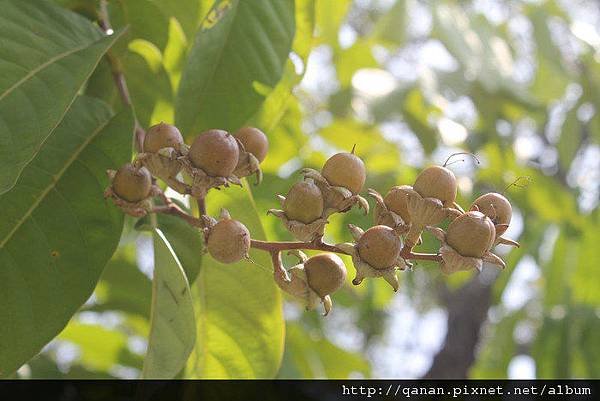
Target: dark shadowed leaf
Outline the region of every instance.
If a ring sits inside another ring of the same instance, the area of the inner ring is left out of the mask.
[[[3,212],[3,223],[0,227],[0,291],[3,295],[3,306],[0,312],[0,375],[8,375],[34,355],[52,338],[62,330],[72,315],[90,296],[104,267],[117,245],[123,225],[123,213],[103,198],[103,190],[108,184],[105,171],[123,164],[130,158],[133,120],[130,112],[125,111],[113,117],[106,104],[91,98],[79,97],[55,132],[40,150],[34,161],[28,165],[12,190],[0,197],[0,208]]]
[[[95,68],[101,57],[121,34],[105,37],[91,22],[76,14],[44,1],[26,1],[4,0],[0,2],[0,38],[0,67],[2,71],[0,82],[0,194],[11,188],[25,167],[40,151],[44,143],[65,115],[79,90]]]

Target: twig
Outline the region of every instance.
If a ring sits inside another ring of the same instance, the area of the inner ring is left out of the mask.
[[[130,93],[124,75],[122,66],[117,57],[116,58],[110,49],[106,54],[106,58],[110,66],[112,75],[118,92],[123,103],[129,107],[133,107]],[[100,9],[98,13],[98,22],[103,31],[108,35],[112,34],[113,30],[111,26],[106,0],[100,0]],[[135,145],[138,152],[142,152],[145,135],[145,131],[141,126],[134,113],[134,135]]]
[[[286,242],[288,241],[280,242],[272,242],[257,240],[251,240],[251,247],[273,253],[289,250],[297,250],[301,249],[308,250],[318,250],[335,253],[348,254],[333,245],[332,245],[321,242]]]

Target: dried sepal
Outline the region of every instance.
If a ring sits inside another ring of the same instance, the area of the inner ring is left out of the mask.
[[[238,163],[233,173],[237,177],[241,178],[248,177],[252,175],[256,175],[256,186],[262,182],[263,174],[260,168],[260,161],[251,153],[245,150],[244,146],[240,140],[236,138],[239,148],[239,156]]]
[[[475,269],[481,271],[483,262],[481,258],[467,257],[461,255],[448,245],[444,244],[439,250],[442,260],[440,264],[441,271],[445,274],[449,275],[450,274],[461,271],[467,271]]]
[[[345,253],[351,256],[356,272],[355,276],[352,282],[355,285],[360,285],[365,278],[371,277],[376,278],[381,277],[390,284],[395,292],[399,290],[399,282],[396,273],[397,270],[405,270],[407,267],[405,260],[399,257],[395,265],[385,269],[376,269],[362,259],[361,258],[354,243],[341,243],[336,245],[336,247]]]
[[[495,264],[504,269],[506,266],[505,262],[498,256],[489,251],[485,252],[481,258],[476,257],[464,256],[457,252],[452,246],[448,245],[446,241],[447,235],[445,231],[440,228],[429,226],[425,228],[438,239],[443,243],[439,250],[439,253],[442,259],[440,263],[440,267],[443,273],[448,275],[460,271],[467,271],[476,269],[481,272],[484,261]]]
[[[161,148],[157,153],[151,153],[147,152],[138,154],[136,158],[136,163],[146,167],[151,173],[155,177],[159,178],[174,190],[182,194],[191,194],[191,187],[178,179],[177,177],[184,167],[182,152],[173,148]],[[186,145],[182,144],[179,149],[187,149]]]
[[[301,241],[310,242],[323,236],[325,227],[328,222],[328,220],[324,218],[320,218],[310,223],[306,224],[296,220],[289,219],[284,211],[279,209],[269,209],[266,214],[271,214],[282,220],[287,230],[294,235],[295,238]]]
[[[301,171],[305,179],[312,179],[322,192],[325,206],[324,208],[323,217],[327,217],[334,213],[342,213],[346,212],[356,205],[363,210],[366,215],[369,211],[368,201],[358,194],[353,194],[350,190],[344,187],[337,186],[333,186],[316,170],[308,168],[301,169]]]
[[[332,303],[331,299],[328,295],[321,297],[313,290],[309,286],[303,263],[300,263],[290,268],[286,271],[285,269],[275,269],[274,274],[274,280],[281,290],[301,300],[305,306],[306,311],[313,310],[321,303],[323,303],[325,311],[323,315],[326,316],[332,308]]]
[[[209,175],[203,170],[194,166],[188,158],[184,157],[181,159],[183,166],[183,170],[191,177],[191,183],[189,192],[194,198],[201,199],[205,197],[208,191],[212,188],[228,187],[232,184],[241,186],[241,183],[238,177],[234,175],[227,177],[213,176]]]
[[[160,195],[162,192],[158,186],[154,185],[151,186],[150,191],[147,197],[137,202],[130,202],[120,196],[113,190],[112,183],[117,171],[108,169],[106,173],[110,181],[110,185],[104,190],[104,198],[106,199],[110,198],[114,204],[118,207],[125,213],[135,217],[143,217],[152,210],[153,206],[151,199],[152,197]]]
[[[405,222],[400,215],[389,209],[385,203],[383,196],[373,189],[368,189],[368,194],[375,200],[374,219],[374,223],[377,225],[384,225],[393,229],[397,235],[402,235],[407,234],[410,228],[410,224]]]
[[[410,228],[406,236],[406,241],[409,247],[418,243],[422,231],[428,226],[434,226],[440,223],[446,218],[450,216],[456,216],[456,210],[454,209],[445,207],[441,200],[434,198],[424,198],[418,193],[410,187],[405,187],[404,190],[408,198],[408,208],[412,221]]]

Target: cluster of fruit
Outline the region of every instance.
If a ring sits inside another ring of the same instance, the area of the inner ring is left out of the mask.
[[[301,169],[303,179],[292,186],[285,197],[280,195],[281,208],[267,211],[282,220],[288,230],[299,242],[269,242],[252,240],[248,229],[223,209],[219,220],[204,215],[197,218],[185,215],[187,221],[193,220],[203,230],[207,249],[213,258],[223,263],[234,263],[248,257],[250,246],[272,253],[275,281],[282,290],[303,300],[308,310],[322,302],[327,315],[332,305],[330,295],[344,284],[347,274],[344,264],[334,252],[351,256],[357,272],[352,284],[359,285],[366,277],[383,277],[396,291],[399,285],[396,272],[411,267],[411,259],[436,260],[445,274],[464,270],[481,269],[484,261],[505,267],[504,262],[491,249],[499,243],[518,246],[516,242],[501,237],[510,223],[512,212],[511,203],[500,193],[490,193],[480,196],[466,212],[456,203],[457,189],[456,176],[445,166],[430,166],[421,171],[413,185],[394,186],[383,196],[371,188],[367,192],[375,200],[374,225],[365,231],[352,224],[348,225],[355,242],[332,245],[323,242],[324,231],[331,214],[348,212],[355,205],[368,213],[370,204],[360,195],[366,180],[366,166],[353,151],[338,153],[328,159],[321,170]],[[153,177],[159,178],[176,191],[203,200],[209,190],[240,183],[240,178],[256,174],[258,183],[263,178],[259,166],[268,152],[268,139],[262,131],[251,127],[242,128],[233,135],[221,130],[210,130],[196,137],[189,148],[176,127],[162,123],[150,128],[146,134],[142,150],[133,163],[126,164],[117,171],[108,171],[112,182],[105,194],[127,213],[138,217],[157,210],[151,198],[161,196],[166,203],[171,202],[153,182]],[[413,253],[413,248],[420,244],[423,231],[429,232],[441,241],[438,254]],[[281,250],[291,250],[299,259],[299,263],[286,270],[281,263]],[[327,252],[308,258],[300,249],[322,250]],[[437,226],[445,220],[450,221],[446,232]]]

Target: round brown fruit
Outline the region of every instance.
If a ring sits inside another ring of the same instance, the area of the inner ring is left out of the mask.
[[[495,228],[493,223],[487,216],[480,212],[474,211],[470,211],[461,215],[451,222],[447,229],[446,240],[447,244],[462,256],[480,258],[492,248],[495,238]]]
[[[234,263],[239,261],[248,255],[251,239],[249,231],[243,224],[236,220],[230,219],[223,219],[218,222],[210,231],[208,238],[207,246],[209,254],[216,260],[222,263]]]
[[[129,162],[120,168],[116,173],[112,182],[112,188],[116,195],[129,202],[134,203],[144,200],[149,196],[152,184],[152,177],[149,171],[144,167],[137,168]]]
[[[341,288],[345,282],[347,274],[346,268],[340,257],[332,253],[322,253],[314,256],[308,259],[304,264],[308,285],[321,297],[331,294]]]
[[[324,205],[323,196],[318,186],[311,181],[301,181],[294,184],[290,189],[283,204],[283,209],[288,219],[298,221],[305,224],[310,224],[322,216]]]
[[[488,193],[479,197],[473,202],[472,209],[476,206],[480,212],[484,214],[491,219],[494,224],[510,224],[512,216],[512,207],[508,199],[501,194],[497,193]]]
[[[366,179],[366,170],[363,161],[357,156],[352,153],[338,153],[329,158],[324,165],[322,169],[322,176],[327,180],[330,185],[342,187],[346,188],[354,194],[358,194],[362,189]]]
[[[404,222],[408,224],[411,221],[410,216],[408,209],[408,201],[406,193],[404,191],[405,188],[410,188],[410,186],[403,185],[405,186],[395,186],[391,188],[384,198],[384,203],[388,209],[388,210],[393,212],[400,216]]]
[[[361,259],[376,269],[386,269],[396,265],[401,249],[401,242],[392,229],[386,226],[380,225],[369,228],[361,237],[357,243],[358,253]]]
[[[181,145],[184,141],[180,132],[175,126],[162,122],[153,126],[148,129],[144,138],[143,148],[144,152],[152,153],[156,153],[161,149],[170,147],[179,151]]]
[[[210,176],[227,177],[232,174],[237,165],[239,157],[239,148],[237,142],[233,136],[224,130],[213,129],[205,132],[196,137],[189,150],[188,157],[194,166],[201,169]]]
[[[452,207],[455,201],[457,193],[457,187],[456,178],[452,171],[442,166],[431,166],[424,169],[417,177],[412,188],[424,198],[435,198],[441,200],[446,207]]]
[[[235,133],[235,137],[241,142],[247,152],[253,154],[260,163],[264,160],[267,154],[269,146],[268,138],[262,131],[257,128],[251,127],[243,127]]]

